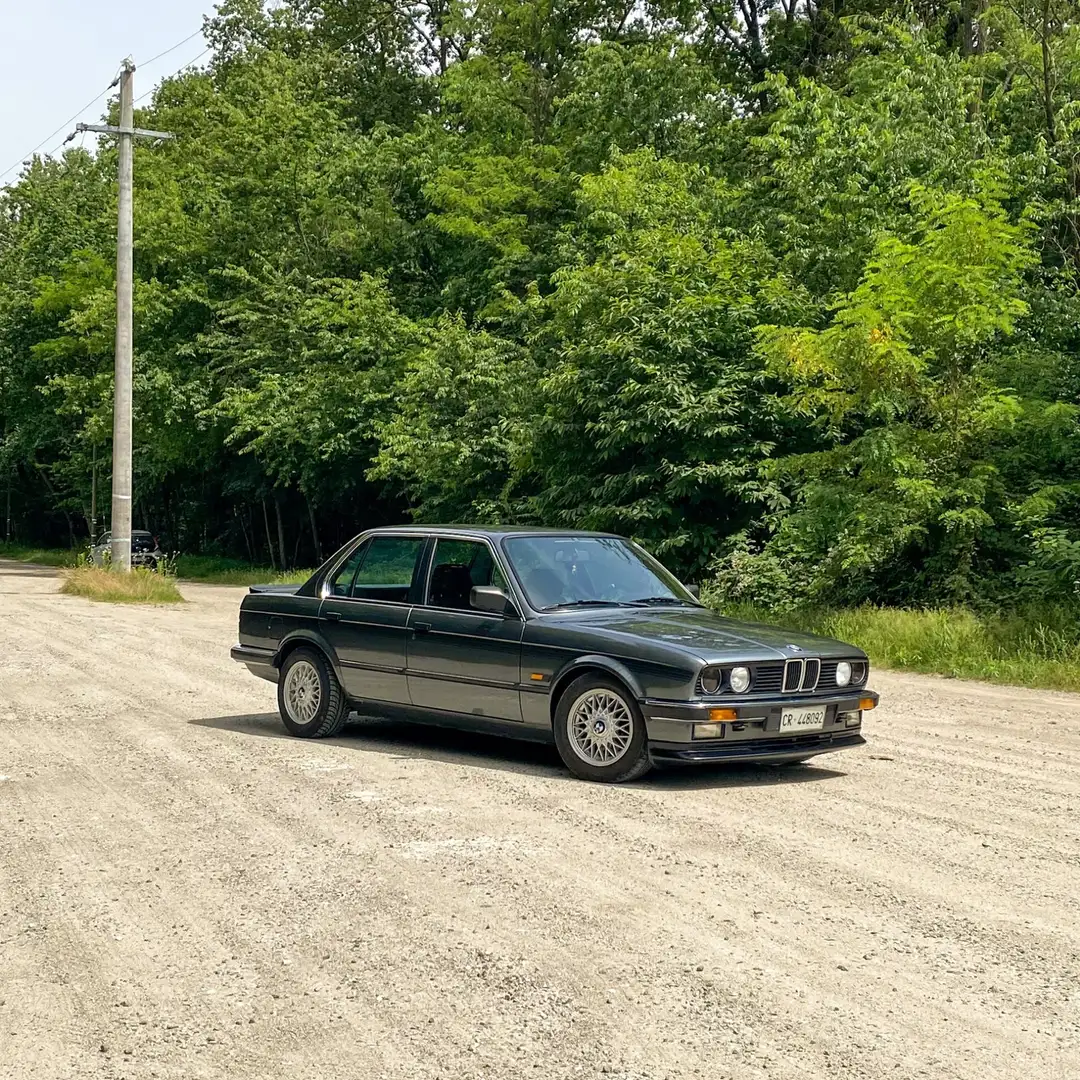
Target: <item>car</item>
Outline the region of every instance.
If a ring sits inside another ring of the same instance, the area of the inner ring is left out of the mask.
[[[252,586],[239,607],[239,640],[230,655],[256,675],[276,683],[280,716],[289,733],[306,739],[339,733],[351,711],[553,742],[569,772],[585,780],[617,782],[640,778],[655,762],[794,762],[864,744],[862,716],[879,702],[868,688],[869,662],[863,650],[833,639],[725,618],[700,604],[694,589],[685,586],[637,543],[613,534],[552,529],[439,526],[371,528],[342,547],[301,586]]]
[[[131,567],[141,567],[156,570],[165,556],[156,537],[147,530],[132,530],[131,537]],[[107,565],[112,560],[112,543],[111,532],[105,532],[96,543],[91,544],[89,558],[94,565],[101,566]]]

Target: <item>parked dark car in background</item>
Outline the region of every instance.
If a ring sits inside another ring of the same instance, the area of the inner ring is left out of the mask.
[[[166,554],[161,550],[157,537],[145,530],[132,530],[131,539],[131,563],[133,567],[141,567],[156,570]],[[99,566],[105,565],[110,562],[112,556],[111,533],[107,532],[102,535],[97,542],[90,547],[90,561]]]
[[[878,695],[865,689],[870,667],[863,651],[833,639],[725,619],[700,604],[693,593],[639,546],[616,535],[552,530],[451,527],[406,527],[369,530],[343,547],[300,586],[253,586],[240,605],[239,640],[231,655],[254,673],[277,683],[279,708],[287,730],[301,738],[335,735],[353,710],[555,742],[566,768],[581,779],[625,782],[644,774],[653,762],[743,761],[789,763],[863,744],[862,713],[877,706]]]

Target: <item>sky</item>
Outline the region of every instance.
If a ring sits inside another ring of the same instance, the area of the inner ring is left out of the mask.
[[[62,128],[42,146],[41,153],[54,149],[74,127],[74,114],[109,85],[126,55],[136,62],[135,98],[196,57],[207,47],[199,32],[203,16],[213,12],[214,0],[0,0],[0,185],[16,180],[27,153],[58,128]],[[99,124],[108,98],[106,94],[76,119]],[[197,36],[153,62],[148,62],[193,33]]]

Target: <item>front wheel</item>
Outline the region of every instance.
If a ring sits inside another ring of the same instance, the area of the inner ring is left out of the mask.
[[[333,670],[323,654],[314,649],[301,647],[288,656],[279,673],[278,686],[279,712],[288,731],[295,736],[306,738],[322,738],[338,734],[343,726],[348,714],[348,703]]]
[[[633,780],[645,774],[651,767],[645,723],[637,704],[625,689],[613,679],[587,673],[576,680],[565,690],[557,706],[554,724],[555,741],[564,764],[577,777],[587,780],[613,783]]]

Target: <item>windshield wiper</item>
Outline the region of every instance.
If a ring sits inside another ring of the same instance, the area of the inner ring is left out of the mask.
[[[564,608],[584,606],[602,606],[633,607],[637,604],[612,600],[592,599],[581,599],[553,605],[542,610],[558,610]]]
[[[676,597],[666,596],[654,596],[652,597],[638,598],[631,602],[633,605],[684,605],[691,602]]]

